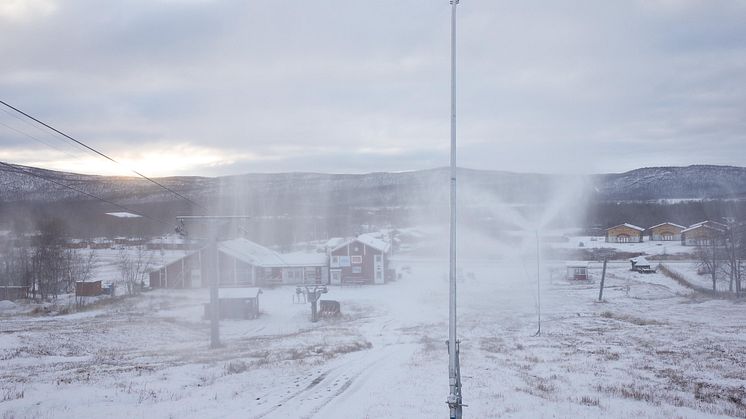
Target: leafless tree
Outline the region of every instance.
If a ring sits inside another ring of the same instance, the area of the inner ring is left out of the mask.
[[[31,277],[30,254],[28,246],[21,242],[14,244],[12,240],[8,240],[0,245],[0,286],[25,286],[30,285],[29,282]]]
[[[722,267],[723,273],[729,277],[729,290],[740,296],[742,289],[741,285],[742,273],[742,266],[743,262],[746,258],[746,231],[743,225],[729,219],[729,228],[726,234],[724,245],[724,262]]]
[[[703,274],[709,274],[711,278],[713,291],[717,291],[717,283],[722,273],[722,267],[724,264],[724,254],[723,247],[719,245],[716,240],[712,240],[708,243],[697,246],[695,253],[695,255],[698,261],[698,273]]]
[[[124,248],[119,250],[118,266],[120,270],[121,278],[125,285],[128,295],[137,294],[142,288],[152,262],[152,253],[148,251],[145,246],[138,246],[134,251]]]
[[[20,247],[14,254],[18,271],[21,276],[21,282],[29,287],[33,299],[39,297],[42,301],[51,298],[56,298],[59,294],[73,291],[75,282],[89,280],[92,276],[95,263],[95,256],[93,252],[85,254],[66,247],[66,230],[64,221],[58,218],[48,218],[38,222],[36,234],[32,240],[30,248]]]
[[[94,251],[90,250],[86,252],[69,249],[67,253],[67,267],[66,278],[69,284],[71,290],[77,280],[84,282],[90,280],[93,276],[93,272],[96,262],[96,256]]]
[[[52,297],[56,298],[60,292],[66,292],[69,288],[69,278],[67,274],[69,261],[68,250],[64,247],[65,239],[65,229],[64,222],[57,218],[49,218],[38,223],[38,234],[35,238],[31,259],[32,281],[32,291],[35,299],[37,291],[42,300]]]

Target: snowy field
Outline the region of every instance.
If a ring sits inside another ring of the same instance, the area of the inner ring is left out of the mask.
[[[91,417],[266,418],[433,418],[447,415],[447,294],[446,265],[432,262],[397,260],[402,279],[383,286],[332,288],[325,298],[341,301],[343,316],[311,324],[309,306],[292,304],[293,287],[266,289],[259,303],[264,314],[255,320],[221,322],[223,349],[209,350],[209,323],[201,318],[207,290],[160,290],[84,312],[62,316],[4,316],[0,322],[0,410],[3,418]],[[597,303],[599,268],[593,264],[595,282],[578,284],[562,280],[563,268],[547,266],[542,273],[542,334],[534,336],[537,329],[535,265],[516,259],[512,262],[463,261],[459,293],[465,414],[474,418],[507,417],[584,417],[701,418],[746,416],[746,328],[743,303],[699,297],[660,274],[643,275],[630,272],[627,264],[609,264],[603,303]]]
[[[551,246],[556,248],[575,249],[585,248],[586,249],[598,249],[603,248],[608,249],[612,249],[623,252],[634,253],[642,253],[648,255],[671,255],[692,253],[696,247],[682,245],[680,241],[651,241],[646,235],[642,243],[606,243],[604,236],[570,236],[567,242],[561,243],[552,243]]]
[[[711,275],[707,273],[702,274],[698,273],[700,265],[698,262],[684,261],[669,262],[664,263],[666,267],[673,272],[680,275],[684,279],[693,285],[701,287],[709,290],[713,287]],[[720,272],[716,281],[716,290],[723,292],[734,292],[730,287],[729,279],[726,273]]]

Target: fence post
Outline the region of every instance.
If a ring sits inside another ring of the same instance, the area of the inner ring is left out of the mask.
[[[604,258],[603,264],[601,281],[600,286],[598,301],[601,302],[602,300],[604,284],[606,271],[607,265],[607,258]]]

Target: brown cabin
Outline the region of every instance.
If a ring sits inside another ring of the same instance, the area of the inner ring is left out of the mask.
[[[75,282],[75,290],[76,296],[81,297],[97,296],[103,294],[101,279],[96,281],[90,281],[86,282],[80,281]]]
[[[722,244],[725,242],[727,227],[723,224],[711,221],[704,221],[699,223],[694,224],[688,228],[682,230],[681,237],[681,241],[682,245],[693,246],[703,246],[717,244]]]
[[[651,227],[648,229],[649,233],[649,239],[652,241],[677,241],[681,240],[681,232],[686,229],[686,227],[673,223],[669,222],[665,222]]]
[[[643,233],[645,229],[635,225],[627,223],[625,223],[606,229],[606,234],[605,241],[611,243],[638,243],[643,241]]]
[[[8,300],[12,301],[20,299],[24,299],[28,297],[29,286],[16,286],[4,285],[0,287],[0,300]]]

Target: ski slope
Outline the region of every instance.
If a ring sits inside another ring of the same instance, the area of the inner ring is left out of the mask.
[[[209,350],[209,324],[201,318],[207,290],[159,290],[88,311],[62,316],[3,316],[0,325],[0,409],[6,417],[141,417],[360,418],[373,417],[426,418],[446,415],[447,375],[447,267],[441,262],[396,260],[403,279],[381,286],[332,288],[324,297],[341,301],[343,316],[311,324],[309,305],[292,304],[293,287],[265,289],[259,304],[264,314],[258,319],[221,321],[222,349]],[[565,282],[562,263],[541,267],[542,332],[537,336],[536,261],[517,259],[498,261],[462,261],[459,294],[465,412],[468,417],[674,417],[695,418],[745,416],[746,378],[742,365],[746,358],[744,303],[700,297],[660,274],[644,275],[629,272],[625,265],[610,265],[602,304],[597,302],[598,284]]]

